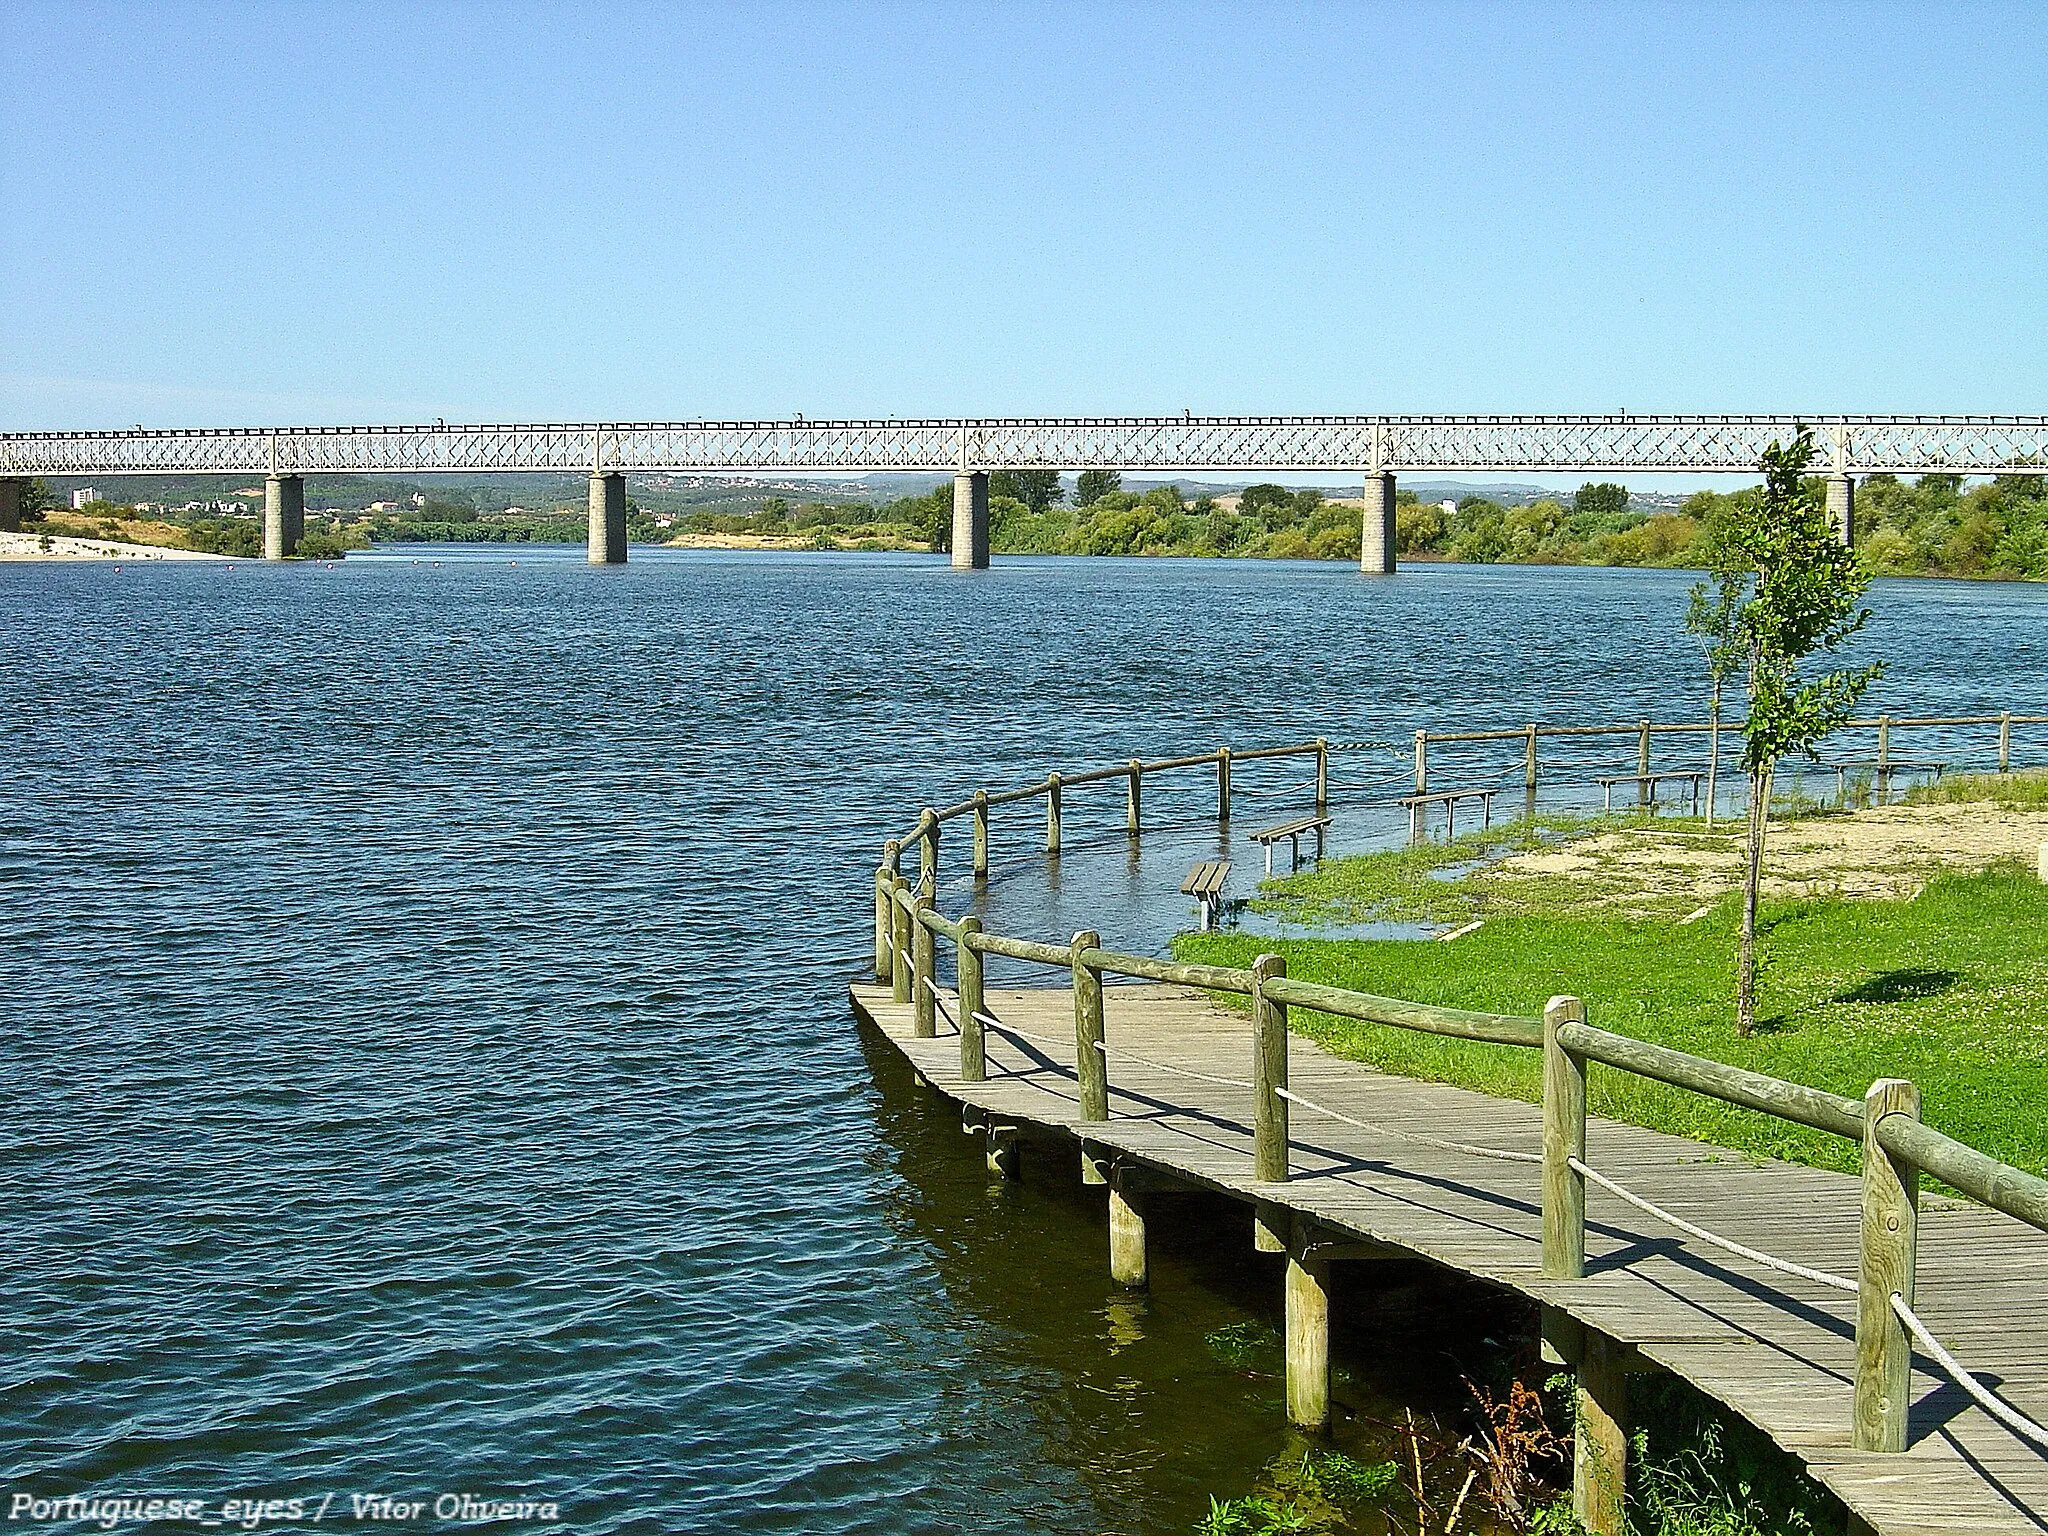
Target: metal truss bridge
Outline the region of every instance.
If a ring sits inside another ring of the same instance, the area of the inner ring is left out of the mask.
[[[1182,417],[1036,419],[804,420],[188,429],[0,433],[0,477],[194,473],[267,474],[454,472],[773,472],[976,471],[1011,468],[1225,471],[1684,473],[1755,473],[1763,450],[1807,424],[1820,445],[1815,468],[1842,477],[1882,473],[2048,473],[2048,416],[1424,416]]]

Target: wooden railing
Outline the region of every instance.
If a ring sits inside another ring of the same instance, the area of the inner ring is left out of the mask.
[[[1520,743],[1524,789],[1533,796],[1539,783],[1541,741],[1612,737],[1635,738],[1637,775],[1646,776],[1651,772],[1652,741],[1657,737],[1708,736],[1716,730],[1732,738],[1740,732],[1738,723],[1662,723],[1640,720],[1632,724],[1559,726],[1534,723],[1518,728],[1468,731],[1415,731],[1413,753],[1415,793],[1429,792],[1430,746]],[[2048,725],[2048,715],[2008,713],[1917,717],[1884,715],[1845,722],[1840,731],[1875,733],[1873,766],[1882,777],[1894,760],[1892,737],[1894,731],[1997,726],[1997,770],[2003,774],[2011,769],[2013,726]]]
[[[1577,1280],[1586,1272],[1585,1184],[1593,1181],[1692,1234],[1768,1266],[1858,1294],[1853,1439],[1858,1450],[1902,1451],[1907,1443],[1911,1328],[1927,1336],[1914,1314],[1917,1190],[1922,1173],[2020,1222],[2048,1232],[2048,1181],[2000,1162],[1922,1123],[1915,1085],[1890,1078],[1874,1083],[1862,1101],[1596,1028],[1576,998],[1553,997],[1540,1017],[1503,1015],[1403,1001],[1287,977],[1283,956],[1262,955],[1250,969],[1179,962],[1105,949],[1093,930],[1058,945],[989,932],[973,914],[950,920],[934,906],[940,828],[951,819],[973,814],[975,873],[987,873],[988,808],[1045,797],[1048,852],[1058,852],[1062,791],[1079,785],[1127,781],[1129,830],[1138,833],[1144,776],[1214,764],[1219,818],[1228,821],[1232,762],[1314,755],[1317,811],[1327,810],[1329,743],[1306,744],[1140,762],[1068,776],[924,811],[910,837],[888,842],[875,876],[875,977],[890,982],[894,1001],[912,1004],[914,1034],[935,1037],[940,999],[935,950],[939,938],[955,946],[961,1078],[972,1083],[986,1078],[985,958],[990,955],[1066,971],[1072,983],[1077,1080],[1083,1121],[1109,1120],[1111,1047],[1104,1034],[1103,978],[1109,975],[1184,985],[1248,999],[1251,1014],[1249,1099],[1255,1178],[1281,1183],[1290,1176],[1290,1107],[1299,1104],[1333,1115],[1288,1088],[1287,1017],[1291,1007],[1418,1032],[1536,1050],[1544,1054],[1541,1155],[1439,1142],[1479,1156],[1542,1164],[1542,1269],[1553,1280]],[[1730,1242],[1654,1207],[1586,1163],[1587,1073],[1593,1063],[1857,1142],[1863,1151],[1861,1236],[1856,1279],[1815,1271]],[[2008,1421],[2027,1422],[1965,1374],[1958,1383]],[[923,852],[916,886],[901,873],[901,850],[913,841]],[[1084,1141],[1083,1178],[1104,1180]],[[1277,1251],[1283,1240],[1261,1224],[1259,1245]],[[1992,716],[1970,722],[2036,721],[2045,717]],[[1462,733],[1455,739],[1502,739],[1502,733]]]

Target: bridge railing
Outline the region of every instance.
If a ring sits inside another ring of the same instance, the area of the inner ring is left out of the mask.
[[[1394,999],[1286,976],[1283,956],[1262,955],[1250,969],[1180,962],[1106,949],[1088,929],[1061,945],[986,931],[978,916],[945,917],[934,902],[941,827],[952,820],[974,818],[974,873],[988,872],[989,807],[1044,799],[1047,852],[1059,852],[1064,789],[1124,781],[1130,834],[1139,833],[1146,776],[1214,767],[1219,820],[1229,821],[1233,764],[1313,756],[1316,810],[1327,813],[1330,743],[1322,739],[1294,745],[1142,761],[1062,776],[924,811],[909,836],[888,841],[875,875],[875,974],[912,1013],[914,1035],[934,1038],[941,1009],[956,1015],[963,1081],[985,1081],[989,1029],[1065,1048],[1002,1023],[986,1009],[986,956],[1063,970],[1073,986],[1075,1074],[1083,1122],[1111,1119],[1110,1065],[1116,1059],[1242,1089],[1250,1099],[1255,1179],[1277,1184],[1291,1177],[1290,1113],[1296,1106],[1370,1130],[1482,1158],[1541,1166],[1542,1270],[1553,1281],[1581,1280],[1586,1270],[1585,1186],[1589,1181],[1698,1239],[1785,1274],[1858,1295],[1852,1439],[1860,1450],[1904,1451],[1910,1403],[1911,1340],[1917,1339],[1987,1411],[2045,1451],[2048,1433],[1988,1391],[1943,1350],[1914,1312],[1918,1187],[1922,1173],[2013,1219],[2048,1233],[2048,1181],[1999,1161],[1921,1122],[1918,1089],[1904,1080],[1880,1079],[1862,1101],[1594,1027],[1577,998],[1553,997],[1541,1016],[1502,1015]],[[1644,1200],[1586,1162],[1587,1074],[1595,1064],[1859,1143],[1863,1175],[1857,1276],[1852,1278],[1810,1268],[1734,1242]],[[1293,1092],[1288,1085],[1288,1016],[1294,1008],[1424,1033],[1543,1052],[1542,1137],[1538,1152],[1473,1145],[1365,1123]],[[1103,987],[1108,976],[1184,985],[1247,999],[1251,1013],[1249,1078],[1223,1079],[1139,1058],[1112,1045],[1105,1033]],[[937,980],[936,943],[942,938],[955,948],[957,986],[950,1007]],[[1107,1178],[1083,1137],[1083,1178],[1099,1184]],[[901,856],[908,845],[920,849],[919,880],[904,876]],[[2041,718],[2000,715],[1939,722],[1980,724]],[[1260,1223],[1259,1246],[1278,1251],[1284,1240]]]

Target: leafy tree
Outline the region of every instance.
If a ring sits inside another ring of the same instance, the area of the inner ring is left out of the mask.
[[[990,497],[1008,497],[1024,504],[1034,516],[1063,500],[1064,493],[1057,470],[995,470],[990,473],[989,491]]]
[[[1087,470],[1081,472],[1078,477],[1075,497],[1075,506],[1084,508],[1092,505],[1105,495],[1121,489],[1121,473],[1115,470]]]
[[[1772,779],[1776,763],[1793,752],[1815,756],[1820,742],[1849,717],[1857,700],[1882,670],[1882,663],[1807,676],[1801,664],[1817,652],[1833,652],[1864,625],[1870,613],[1857,605],[1871,577],[1834,535],[1819,494],[1801,481],[1814,453],[1811,433],[1802,427],[1789,448],[1774,442],[1761,458],[1762,492],[1730,519],[1723,533],[1725,571],[1736,587],[1732,635],[1743,651],[1749,700],[1743,759],[1749,781],[1748,852],[1738,964],[1737,1033],[1750,1036],[1755,1024],[1756,918]]]
[[[22,486],[19,502],[19,522],[23,529],[42,523],[50,512],[60,509],[60,501],[41,479],[29,479]]]
[[[1297,509],[1293,494],[1277,484],[1261,483],[1246,487],[1240,494],[1238,511],[1241,516],[1258,518],[1270,528],[1277,530],[1286,527],[1295,520]]]
[[[1591,519],[1617,519],[1626,515],[1629,503],[1629,493],[1625,487],[1617,484],[1588,482],[1581,485],[1574,497],[1573,510],[1578,516]]]
[[[1439,504],[1415,501],[1396,505],[1396,551],[1404,554],[1434,550],[1441,546],[1447,531],[1443,512]]]

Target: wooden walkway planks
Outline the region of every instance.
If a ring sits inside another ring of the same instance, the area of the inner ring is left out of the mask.
[[[1291,1181],[1281,1186],[1252,1181],[1250,1091],[1183,1075],[1242,1080],[1250,1075],[1249,1021],[1192,990],[1159,985],[1105,988],[1112,1119],[1083,1122],[1075,1080],[1072,994],[1065,989],[989,990],[988,1012],[1036,1041],[989,1031],[987,1082],[960,1081],[958,1035],[914,1039],[910,1005],[891,1003],[887,986],[855,985],[853,1004],[942,1093],[1001,1118],[1078,1135],[1137,1162],[1245,1199],[1276,1200],[1339,1232],[1388,1244],[1550,1303],[1686,1378],[1769,1433],[1876,1531],[1898,1536],[1937,1532],[2048,1533],[2048,1459],[1993,1422],[1931,1363],[1915,1358],[1911,1448],[1895,1457],[1849,1449],[1856,1297],[1720,1254],[1589,1185],[1586,1280],[1550,1281],[1540,1274],[1539,1170],[1362,1129],[1293,1106]],[[1855,1277],[1860,1195],[1856,1178],[1792,1165],[1756,1163],[1698,1142],[1597,1119],[1588,1122],[1588,1164],[1650,1200],[1734,1240],[1823,1271]],[[2025,1413],[2048,1422],[2048,1235],[1968,1203],[1923,1198],[1916,1308],[1951,1351]],[[1540,1148],[1538,1107],[1380,1073],[1291,1038],[1288,1073],[1292,1092],[1385,1128],[1508,1150]]]

